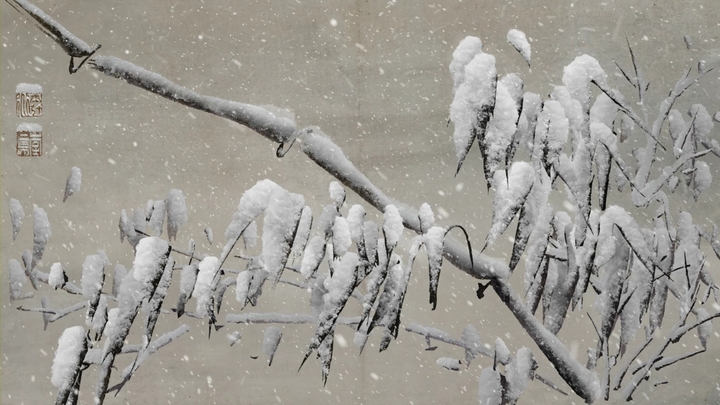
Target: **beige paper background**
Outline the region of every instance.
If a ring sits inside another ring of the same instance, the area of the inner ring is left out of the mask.
[[[254,104],[269,104],[293,110],[299,126],[319,125],[367,176],[390,195],[415,206],[426,201],[450,214],[441,222],[467,224],[477,246],[485,237],[492,212],[476,148],[456,179],[451,127],[446,127],[452,84],[447,67],[456,44],[468,34],[481,37],[486,51],[497,56],[499,74],[517,72],[525,81],[525,89],[544,95],[561,82],[562,67],[584,52],[596,57],[610,75],[619,76],[613,60],[631,68],[624,37],[628,37],[651,84],[649,106],[654,109],[684,69],[700,60],[720,61],[720,1],[610,1],[604,2],[464,1],[416,2],[330,1],[126,1],[37,1],[38,5],[85,41],[102,43],[101,54],[121,57],[201,93]],[[86,68],[72,76],[67,74],[67,56],[6,3],[2,3],[2,261],[1,367],[0,404],[52,403],[56,391],[48,379],[58,336],[65,327],[83,323],[81,312],[43,329],[40,315],[14,311],[16,305],[39,306],[39,298],[11,304],[7,296],[6,262],[32,246],[32,203],[47,209],[54,231],[40,267],[47,272],[52,262],[61,261],[77,284],[85,256],[104,248],[113,263],[132,265],[132,248],[119,242],[117,224],[120,210],[144,207],[147,199],[163,199],[171,187],[184,190],[191,218],[180,231],[177,244],[184,248],[193,237],[202,253],[219,254],[222,235],[242,192],[260,179],[270,178],[291,191],[304,194],[316,215],[327,201],[327,187],[332,178],[294,149],[282,160],[275,158],[273,144],[253,132],[222,119],[175,104]],[[295,373],[313,330],[308,326],[288,326],[272,367],[268,369],[260,348],[263,326],[228,325],[208,341],[205,328],[198,320],[162,316],[158,333],[188,322],[193,331],[148,360],[112,404],[265,403],[475,403],[479,370],[492,362],[480,357],[468,369],[454,374],[434,364],[439,356],[464,358],[461,350],[442,345],[434,352],[425,352],[423,339],[403,331],[387,352],[377,354],[378,335],[374,335],[362,356],[358,356],[349,328],[337,328],[349,346],[336,345],[332,371],[326,388],[322,388],[318,363],[312,358],[299,373]],[[431,313],[427,304],[427,266],[421,258],[416,265],[402,319],[440,328],[458,337],[467,323],[475,324],[486,343],[502,336],[513,352],[527,344],[542,361],[538,372],[560,384],[561,380],[493,292],[479,302],[474,293],[476,282],[447,264],[442,274],[439,309]],[[707,354],[654,374],[634,395],[639,403],[718,403],[720,399],[720,339],[713,337]],[[23,120],[15,116],[14,89],[17,82],[41,83],[44,91],[44,117],[30,120],[44,126],[45,156],[37,159],[15,157],[15,127]],[[697,222],[720,220],[717,182],[695,203],[690,190],[679,188],[673,209],[689,209]],[[306,292],[283,286],[265,292],[257,311],[308,312]],[[572,314],[559,334],[585,362],[585,348],[595,345],[588,317]],[[720,105],[718,73],[711,73],[678,106],[681,111],[700,101],[714,114]],[[533,65],[531,70],[504,38],[510,28],[522,29],[533,41]],[[535,381],[520,403],[581,403],[576,397],[564,398]],[[13,242],[7,207],[10,196],[20,200],[27,215],[18,239]],[[83,169],[82,191],[62,204],[65,180],[72,165]],[[79,299],[43,288],[36,295],[49,295],[53,308],[68,305]],[[90,404],[95,374],[86,372],[81,402]],[[220,318],[239,309],[230,290]],[[698,340],[688,335],[673,355],[693,349]],[[224,336],[241,329],[243,340],[231,349]],[[504,241],[489,253],[506,258],[511,243]],[[210,246],[202,234],[207,225],[215,231],[216,245]],[[629,98],[633,93],[618,76],[613,81]],[[720,276],[714,254],[708,262],[716,281]],[[719,178],[717,158],[709,159],[714,177]],[[652,389],[651,383],[668,379],[671,384]],[[684,35],[692,37],[693,49],[685,49]],[[624,203],[624,197],[615,193],[612,203]],[[512,278],[519,291],[522,273]],[[351,192],[347,202],[360,202]],[[120,368],[132,359],[121,359]]]

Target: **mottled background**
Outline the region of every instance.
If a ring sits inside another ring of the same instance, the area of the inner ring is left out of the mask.
[[[710,63],[720,61],[720,2],[715,0],[570,2],[500,1],[379,2],[369,1],[86,1],[38,0],[37,4],[85,41],[102,43],[100,54],[121,57],[204,94],[293,110],[298,126],[319,125],[367,176],[390,195],[415,206],[427,201],[443,213],[441,222],[466,224],[477,246],[485,238],[491,215],[491,198],[485,189],[479,152],[474,148],[457,178],[451,128],[446,126],[452,83],[447,67],[456,44],[468,34],[482,38],[485,51],[496,55],[500,75],[516,71],[525,79],[525,89],[546,95],[561,82],[562,67],[584,52],[598,58],[615,85],[632,97],[613,61],[630,68],[627,36],[651,85],[648,106],[655,109],[685,68],[704,58]],[[327,187],[332,178],[296,150],[277,160],[272,142],[234,123],[175,104],[84,67],[77,75],[67,75],[67,59],[60,48],[4,2],[2,6],[2,292],[2,373],[1,404],[52,403],[56,391],[48,379],[57,339],[64,327],[84,323],[81,311],[43,330],[40,315],[17,312],[15,305],[39,306],[39,298],[11,304],[7,295],[6,262],[32,246],[32,203],[47,209],[53,234],[40,267],[47,272],[52,262],[61,261],[76,284],[84,257],[104,248],[113,263],[132,264],[132,248],[120,243],[117,226],[120,210],[143,207],[148,199],[163,199],[171,187],[184,190],[191,220],[180,230],[177,244],[184,247],[193,237],[202,253],[219,254],[222,234],[244,189],[267,177],[294,192],[305,194],[316,215],[327,201]],[[326,387],[322,387],[318,362],[312,358],[300,372],[296,371],[313,330],[308,326],[288,326],[271,369],[260,352],[263,326],[227,326],[207,341],[206,328],[197,320],[164,315],[156,332],[164,332],[188,321],[192,331],[147,361],[117,398],[108,398],[107,404],[263,403],[475,403],[479,370],[492,364],[488,358],[476,359],[467,371],[449,372],[434,364],[439,356],[463,358],[462,350],[441,344],[435,352],[425,352],[423,338],[403,332],[387,352],[377,354],[378,334],[373,335],[363,355],[358,356],[350,328],[337,328],[349,345],[336,344],[332,371]],[[561,380],[493,292],[480,302],[475,297],[475,281],[447,264],[441,276],[439,308],[432,312],[427,304],[426,263],[422,254],[416,265],[402,319],[442,329],[458,337],[467,323],[475,324],[486,343],[502,337],[514,352],[523,345],[533,348],[542,365],[538,372],[561,384]],[[719,403],[720,338],[712,336],[707,354],[656,373],[635,394],[636,403]],[[44,126],[45,145],[43,158],[15,157],[15,127],[23,120],[15,116],[14,89],[20,81],[44,86],[44,117],[30,120]],[[689,209],[697,222],[720,221],[717,184],[693,202],[691,190],[680,187],[673,198],[673,210]],[[282,285],[265,291],[257,311],[309,312],[306,292]],[[596,346],[588,316],[574,312],[559,334],[584,364],[586,348]],[[720,106],[718,73],[712,72],[677,107],[684,112],[694,102],[703,102],[712,115]],[[520,403],[579,403],[578,397],[563,397],[535,381]],[[504,39],[511,27],[523,30],[533,42],[532,70]],[[7,206],[10,196],[19,199],[28,215],[17,240],[13,242]],[[82,191],[62,204],[65,180],[73,165],[83,169]],[[69,305],[79,298],[53,292],[45,284],[36,296],[49,295],[53,308]],[[94,373],[86,372],[81,402],[90,404]],[[688,335],[672,354],[689,351],[699,343]],[[504,238],[490,254],[506,258],[511,244]],[[225,337],[233,330],[242,330],[242,341],[231,349]],[[239,310],[230,291],[221,317]],[[216,232],[215,246],[209,246],[202,233],[208,225]],[[718,261],[708,248],[710,272],[719,280]],[[614,193],[611,203],[624,204],[626,196]],[[719,178],[717,158],[711,158],[712,174]],[[652,389],[652,383],[668,378],[671,384]],[[522,276],[518,273],[511,282],[519,291]],[[665,323],[672,323],[676,311],[670,309]],[[693,40],[689,50],[682,39],[686,34]],[[637,132],[627,148],[642,139]],[[350,204],[360,200],[350,192]],[[346,311],[357,314],[357,304]]]

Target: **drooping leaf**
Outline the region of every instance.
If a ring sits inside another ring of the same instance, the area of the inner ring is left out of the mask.
[[[313,351],[319,348],[321,344],[333,330],[338,317],[345,306],[356,284],[357,274],[357,268],[359,260],[358,255],[352,252],[349,252],[341,258],[336,259],[334,275],[324,280],[324,286],[328,291],[323,297],[324,304],[323,309],[319,317],[319,323],[315,333],[311,340],[309,347],[300,366],[301,367]]]
[[[432,306],[432,309],[435,310],[437,306],[437,294],[440,275],[443,262],[444,244],[446,229],[436,226],[432,226],[424,236],[424,242],[428,257],[429,269],[429,302]]]
[[[303,253],[308,241],[313,220],[311,207],[305,206],[302,211],[300,219],[292,246],[290,257],[293,259],[300,257]]]
[[[76,167],[72,167],[68,178],[67,179],[64,193],[63,202],[66,202],[67,198],[71,196],[80,191],[82,174],[80,168]]]

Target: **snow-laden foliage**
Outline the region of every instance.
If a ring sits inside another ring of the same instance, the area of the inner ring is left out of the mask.
[[[712,320],[720,316],[710,297],[719,297],[710,265],[706,265],[703,238],[720,258],[717,227],[711,233],[687,213],[672,207],[667,191],[701,200],[712,185],[711,154],[720,155],[713,119],[705,106],[695,104],[686,112],[679,111],[678,97],[711,70],[700,63],[696,77],[688,69],[661,103],[649,102],[649,88],[631,48],[632,72],[616,65],[634,91],[631,98],[612,88],[599,62],[586,54],[577,57],[563,70],[562,85],[553,87],[546,98],[524,88],[533,87],[514,72],[499,77],[495,57],[483,51],[480,39],[467,36],[452,54],[453,99],[449,111],[458,172],[477,139],[488,195],[481,198],[493,201],[493,215],[484,247],[511,248],[507,262],[463,249],[447,233],[458,226],[437,225],[431,207],[424,203],[418,211],[382,193],[317,126],[297,130],[295,123],[264,108],[202,96],[116,57],[94,57],[93,68],[175,101],[242,123],[281,144],[280,157],[297,138],[301,151],[336,177],[315,224],[303,197],[264,179],[243,194],[226,232],[222,252],[206,252],[190,238],[187,249],[169,245],[189,216],[184,195],[172,189],[164,201],[151,200],[133,211],[120,210],[119,233],[136,251],[131,272],[118,263],[113,274],[112,297],[103,295],[104,271],[112,264],[102,250],[86,259],[79,288],[69,281],[61,264],[56,262],[45,274],[41,261],[51,234],[46,212],[34,206],[33,249],[21,252],[22,262],[9,260],[10,300],[32,298],[32,293],[22,294],[27,278],[36,289],[38,281],[72,294],[82,294],[83,301],[64,309],[51,309],[44,298],[40,308],[18,308],[42,314],[45,325],[86,307],[86,322],[97,339],[106,336],[102,347],[89,349],[84,327],[79,327],[58,346],[77,356],[59,356],[61,365],[53,368],[53,383],[60,389],[56,404],[76,404],[84,363],[97,365],[100,371],[94,401],[101,404],[109,391],[120,390],[146,358],[188,330],[187,324],[156,338],[153,330],[162,310],[209,320],[210,331],[224,327],[215,323],[228,288],[234,286],[241,309],[257,305],[266,280],[308,291],[307,314],[227,314],[226,323],[309,324],[316,328],[302,363],[316,350],[324,384],[329,379],[335,343],[344,348],[345,340],[335,329],[351,327],[361,352],[375,330],[383,352],[401,330],[401,313],[417,252],[425,245],[429,266],[429,293],[433,310],[436,306],[440,273],[444,258],[478,280],[477,300],[498,299],[504,303],[564,382],[587,403],[609,398],[611,385],[626,401],[655,372],[706,350],[712,335]],[[536,373],[538,364],[529,348],[510,350],[514,342],[496,338],[493,345],[481,343],[479,330],[469,324],[458,338],[437,329],[407,323],[405,330],[424,336],[429,352],[437,341],[463,349],[467,368],[481,354],[492,357],[480,364],[478,396],[482,404],[515,404],[534,378],[560,392],[562,388]],[[94,52],[27,0],[13,0],[72,56]],[[583,364],[558,334],[573,310],[598,332]],[[664,349],[695,333],[702,349],[669,357]],[[266,329],[262,347],[271,364],[283,332],[272,325]],[[136,359],[122,371],[122,382],[108,389],[117,356],[138,352]],[[530,64],[530,44],[522,31],[510,30],[506,38]],[[344,184],[382,212],[376,216],[358,204],[346,209]],[[128,346],[131,327],[140,309],[146,314],[140,344]],[[17,200],[9,199],[13,238],[17,236],[25,213]],[[175,270],[181,270],[176,307],[163,307]],[[524,256],[523,294],[515,293],[510,276]],[[73,168],[66,184],[64,199],[80,190],[80,171]],[[441,356],[436,363],[450,370],[460,370],[461,360]],[[405,226],[419,233],[407,248],[401,236]],[[517,230],[509,241],[500,238],[518,215]],[[612,181],[631,198],[618,202]],[[350,317],[352,298],[360,302],[361,314]],[[239,330],[227,333],[231,346],[241,340]],[[185,312],[185,304],[195,297],[195,312]],[[166,219],[168,241],[158,238]],[[233,252],[242,236],[246,251]],[[679,311],[665,311],[669,303],[678,304]],[[212,229],[204,229],[212,250]],[[666,334],[662,322],[676,325]],[[238,259],[247,263],[244,270],[236,266]],[[66,375],[56,379],[56,368]],[[659,104],[657,116],[649,110]],[[644,334],[644,343],[632,346]]]
[[[69,177],[67,179],[63,198],[63,202],[66,202],[67,198],[71,196],[80,191],[82,179],[82,173],[80,168],[76,167],[72,167],[70,173]]]

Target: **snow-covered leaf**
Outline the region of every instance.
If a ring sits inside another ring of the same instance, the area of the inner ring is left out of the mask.
[[[184,195],[181,190],[175,189],[171,189],[165,200],[165,204],[167,216],[167,227],[169,240],[176,239],[178,229],[187,222],[188,217],[186,212],[188,211]]]
[[[275,326],[271,326],[265,329],[263,341],[262,346],[263,352],[268,358],[268,365],[271,366],[273,359],[283,335],[281,329]]]
[[[88,349],[88,343],[86,337],[86,330],[81,326],[73,326],[64,330],[58,341],[58,346],[53,361],[52,368],[51,383],[58,389],[57,404],[65,404],[76,379],[81,371],[83,360]]]
[[[503,397],[503,389],[501,381],[501,376],[499,372],[490,367],[487,367],[482,369],[479,381],[479,387],[478,392],[479,404],[484,405],[501,405]]]
[[[303,253],[308,242],[313,220],[311,207],[305,206],[302,211],[295,235],[292,245],[290,257],[293,259],[300,257]]]
[[[420,207],[418,213],[418,217],[420,221],[420,227],[422,232],[424,233],[434,225],[435,219],[432,209],[428,203],[423,203]]]
[[[511,29],[507,34],[507,39],[510,44],[520,53],[523,58],[528,64],[530,67],[531,57],[531,47],[526,37],[525,33],[516,29]]]
[[[697,331],[698,337],[700,341],[703,348],[707,350],[707,342],[711,335],[713,330],[712,321],[707,321],[702,324],[698,326]],[[711,316],[706,309],[702,308],[698,308],[694,311],[697,318],[697,322],[701,322],[709,318]]]
[[[62,289],[67,281],[68,279],[63,267],[61,263],[55,262],[51,267],[48,278],[48,283],[53,289],[57,290],[58,288]]]
[[[272,277],[275,283],[279,282],[291,250],[291,245],[294,239],[305,203],[304,199],[301,195],[287,192],[281,189],[272,194],[267,207],[263,225],[262,244],[262,261],[266,270]]]
[[[442,357],[437,359],[436,364],[448,370],[455,371],[459,371],[460,369],[460,365],[463,363],[459,360],[454,358],[444,357]]]
[[[331,181],[329,188],[330,197],[333,202],[338,209],[341,208],[345,201],[346,197],[346,193],[344,188],[340,183],[336,181]]]
[[[26,280],[26,275],[23,269],[21,264],[15,259],[9,259],[9,282],[10,300],[12,301],[16,300],[20,298],[22,294],[22,289],[24,284]]]
[[[213,303],[213,296],[216,285],[215,280],[219,271],[220,261],[217,257],[207,256],[199,263],[197,277],[192,295],[196,298],[196,314],[202,318],[209,316],[213,319],[214,314]]]
[[[496,171],[493,182],[493,186],[495,190],[495,195],[493,201],[493,213],[492,226],[486,239],[485,248],[492,245],[497,237],[505,231],[511,222],[515,215],[523,205],[526,199],[529,194],[535,180],[535,172],[530,164],[523,162],[514,162],[507,176],[504,170]]]
[[[240,340],[242,336],[240,331],[235,331],[228,335],[228,340],[230,344],[231,347],[235,345]]]
[[[63,202],[66,202],[67,198],[71,196],[80,191],[82,174],[81,169],[77,167],[72,167],[70,173],[69,177],[67,179],[64,193]]]
[[[166,213],[166,200],[158,200],[153,202],[152,210],[148,224],[148,226],[153,232],[155,236],[160,236],[162,233],[162,229],[164,224]]]
[[[517,76],[505,76],[497,83],[495,104],[493,114],[489,122],[485,136],[483,145],[484,151],[484,158],[483,165],[486,179],[490,182],[498,168],[507,161],[507,154],[513,142],[513,136],[516,131],[516,126],[519,116],[519,108],[508,86],[512,86],[512,78]]]
[[[385,240],[385,246],[387,254],[391,254],[393,250],[399,241],[404,227],[402,218],[398,210],[394,205],[390,204],[385,207],[383,218],[384,219],[383,226],[383,232]]]
[[[10,198],[10,204],[9,202],[11,219],[13,230],[13,240],[15,240],[18,234],[24,218],[25,214],[21,204],[18,200],[14,198]]]
[[[472,361],[477,355],[480,351],[482,345],[479,334],[477,330],[472,324],[468,324],[464,329],[461,336],[461,339],[465,347],[465,360],[468,368]]]
[[[32,263],[28,270],[31,271],[37,266],[38,262],[42,259],[47,242],[52,234],[47,214],[44,209],[43,209],[34,204],[33,219],[33,227],[34,231],[33,238],[33,248]],[[32,278],[31,281],[34,285],[34,281]]]
[[[441,270],[443,262],[445,229],[437,226],[432,226],[424,236],[424,242],[428,256],[429,270],[429,302],[432,306],[432,309],[435,310],[437,306],[437,294]]]
[[[494,107],[497,77],[497,73],[495,65],[495,58],[491,55],[480,52],[476,54],[470,62],[465,65],[464,72],[464,80],[457,85],[453,101],[450,108],[450,119],[455,124],[454,138],[455,149],[458,160],[457,173],[461,167],[473,143],[477,137],[482,152],[484,148],[484,141],[486,128]]]
[[[326,247],[324,236],[315,235],[307,245],[301,263],[301,267],[300,271],[306,281],[308,281],[316,272],[325,255]]]

